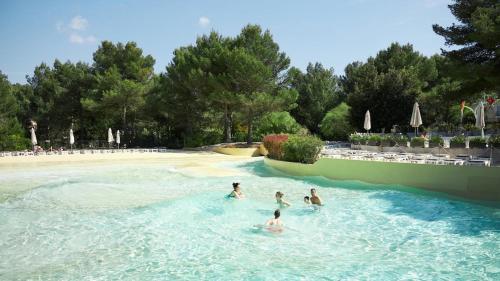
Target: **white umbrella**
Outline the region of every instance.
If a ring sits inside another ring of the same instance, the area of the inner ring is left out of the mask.
[[[415,128],[415,136],[417,135],[419,126],[422,125],[422,120],[420,112],[418,103],[416,101],[413,107],[412,116],[411,115],[410,125]]]
[[[120,132],[118,129],[116,132],[116,142],[118,145],[118,147],[119,149],[119,145],[121,141],[120,138]]]
[[[484,138],[485,117],[484,114],[484,106],[482,102],[481,101],[477,107],[476,106],[475,113],[476,121],[475,126],[481,129],[481,137]]]
[[[110,146],[113,141],[114,143],[114,138],[112,133],[112,129],[110,127],[108,130],[108,143]]]
[[[34,128],[32,126],[30,133],[31,131],[31,142],[33,146],[37,144],[37,140]]]
[[[69,134],[69,140],[71,148],[72,151],[72,146],[74,143],[75,142],[74,137],[73,131],[74,130],[70,129]]]
[[[370,131],[371,127],[371,118],[369,110],[367,110],[365,114],[364,124],[364,128],[366,131]]]

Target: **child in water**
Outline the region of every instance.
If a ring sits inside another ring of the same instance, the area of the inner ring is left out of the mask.
[[[280,210],[278,209],[276,209],[274,213],[274,219],[269,219],[266,223],[265,225],[267,230],[271,232],[282,232],[283,230],[283,225],[280,219]]]
[[[284,194],[282,192],[278,191],[275,195],[276,200],[280,208],[283,208],[291,206],[291,204],[283,199]]]
[[[232,184],[233,188],[233,191],[228,195],[226,196],[229,198],[241,199],[245,197],[244,196],[241,191],[240,183],[235,182],[235,183]]]
[[[310,205],[311,204],[309,196],[305,196],[304,198],[304,202],[306,205]]]

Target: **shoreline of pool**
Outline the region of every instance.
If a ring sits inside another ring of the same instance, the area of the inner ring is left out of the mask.
[[[386,162],[343,159],[321,158],[313,164],[308,164],[280,161],[264,157],[264,164],[292,176],[320,176],[334,180],[357,180],[369,183],[405,186],[419,188],[424,190],[442,192],[467,199],[500,202],[500,167],[457,166]]]
[[[246,156],[233,156],[221,154],[210,151],[169,150],[161,151],[145,150],[133,152],[128,151],[124,152],[115,150],[109,150],[109,152],[87,153],[82,154],[77,151],[72,154],[33,155],[13,156],[8,156],[0,157],[0,169],[20,169],[24,168],[51,165],[86,164],[112,161],[118,164],[127,162],[142,161],[158,161],[175,167],[185,174],[196,176],[230,176],[242,174],[234,169],[223,168],[216,166],[220,163],[227,162],[237,162],[254,161],[257,159]]]

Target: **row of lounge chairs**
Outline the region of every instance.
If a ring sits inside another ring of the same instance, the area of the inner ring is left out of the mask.
[[[480,158],[472,158],[466,155],[458,155],[452,159],[449,154],[422,154],[406,153],[384,152],[373,152],[358,150],[325,147],[321,153],[322,157],[338,159],[361,160],[370,161],[393,162],[421,164],[446,165],[456,165],[463,166],[461,165],[482,166],[490,166],[490,159]]]
[[[153,149],[95,149],[69,150],[64,150],[60,151],[58,150],[50,151],[46,151],[34,153],[33,151],[26,151],[4,152],[0,152],[0,157],[13,157],[26,156],[49,155],[62,155],[85,154],[96,154],[119,153],[164,153],[169,150],[161,148],[155,148]]]

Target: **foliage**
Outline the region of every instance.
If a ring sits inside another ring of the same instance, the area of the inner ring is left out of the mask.
[[[9,151],[22,150],[30,148],[31,144],[30,140],[26,137],[20,124],[15,118],[12,118],[0,123],[0,151]]]
[[[487,140],[486,138],[478,137],[473,137],[469,139],[469,148],[485,148],[486,146]]]
[[[372,146],[376,146],[380,145],[381,141],[382,141],[382,137],[379,135],[370,135],[367,140],[367,144]]]
[[[256,124],[256,135],[260,138],[264,137],[265,135],[285,133],[288,134],[297,134],[302,128],[288,112],[285,111],[281,112],[275,112],[269,113],[263,116]]]
[[[283,158],[283,144],[288,140],[289,136],[285,134],[282,134],[278,135],[268,135],[264,137],[263,142],[265,147],[268,152],[268,157],[273,159],[280,160]]]
[[[400,146],[404,146],[406,147],[409,140],[408,136],[407,135],[403,135],[399,134],[400,135],[392,135],[392,137],[396,144],[398,144]]]
[[[425,144],[426,139],[422,137],[415,137],[411,139],[410,143],[411,147],[424,147],[424,142]]]
[[[444,141],[442,137],[438,135],[432,135],[429,141],[429,145],[432,146],[437,146],[442,147],[444,145]]]
[[[396,144],[395,137],[394,135],[390,134],[385,134],[387,135],[382,135],[381,138],[380,144],[383,146],[387,147],[391,147],[395,145]]]
[[[368,139],[368,136],[363,134],[354,133],[349,136],[349,141],[354,144],[358,144],[365,145]]]
[[[21,150],[29,147],[29,142],[24,133],[20,124],[16,118],[19,109],[12,87],[7,79],[7,77],[0,72],[0,151],[5,150]]]
[[[462,81],[462,94],[468,95],[486,90],[493,90],[498,91],[500,88],[500,54],[498,50],[500,43],[500,5],[497,0],[482,0],[478,1],[466,0],[457,0],[452,4],[448,6],[459,23],[448,27],[443,27],[437,24],[433,25],[434,32],[444,37],[447,46],[458,46],[449,51],[443,51],[444,55],[452,59],[455,64],[454,68],[450,68],[450,74],[456,79]]]
[[[489,137],[488,142],[488,143],[491,147],[500,148],[500,135],[493,135]]]
[[[457,135],[459,136],[454,136],[454,137],[450,139],[450,147],[460,147],[464,148],[465,146],[465,137],[462,135]]]
[[[351,106],[350,115],[351,122],[358,130],[363,126],[365,111],[370,110],[372,117],[372,130],[376,131],[384,128],[388,131],[394,124],[404,128],[408,124],[414,103],[420,94],[425,91],[429,81],[433,80],[437,77],[437,73],[435,61],[428,58],[413,50],[411,45],[401,45],[394,43],[388,49],[380,51],[375,58],[371,57],[364,63],[356,62],[348,65],[345,70],[345,74],[342,78],[342,84],[347,96],[347,103]]]
[[[301,124],[307,128],[311,133],[316,134],[320,133],[320,124],[328,111],[339,104],[343,98],[339,86],[338,78],[334,74],[333,69],[325,69],[322,64],[318,63],[314,64],[309,63],[306,70],[306,73],[302,73],[298,68],[291,68],[288,73],[288,78],[291,88],[296,89],[299,95],[297,102],[300,105],[291,111],[292,116]]]
[[[324,144],[320,139],[314,136],[306,135],[308,136],[300,135],[290,135],[287,141],[283,145],[283,160],[291,162],[295,162],[311,164],[316,161],[322,148]]]
[[[328,112],[323,119],[321,123],[321,132],[323,136],[329,139],[336,140],[347,140],[349,135],[354,131],[349,122],[348,117],[350,107],[345,103],[341,103],[333,109]]]

